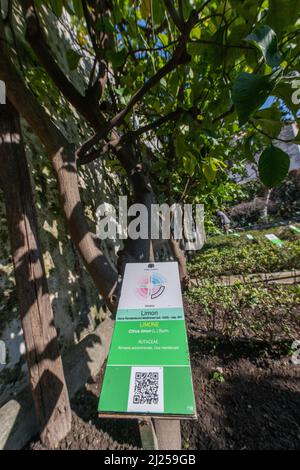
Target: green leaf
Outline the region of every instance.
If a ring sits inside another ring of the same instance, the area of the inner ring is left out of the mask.
[[[276,73],[267,76],[263,76],[242,72],[238,76],[233,86],[232,93],[232,99],[236,108],[240,125],[242,125],[246,123],[254,112],[261,107],[271,93],[277,81],[278,74]]]
[[[174,142],[176,153],[176,155],[180,158],[184,156],[186,152],[185,138],[183,134],[179,132],[177,132]]]
[[[281,119],[282,115],[280,110],[276,107],[272,107],[270,108],[257,111],[253,117],[253,122],[254,120],[255,125],[259,125],[265,133],[269,135],[273,139],[278,137],[282,127],[282,123]]]
[[[81,55],[75,51],[71,49],[68,49],[66,53],[66,57],[67,59],[68,65],[71,71],[75,70],[77,67],[81,58]]]
[[[157,25],[160,25],[163,21],[165,17],[165,10],[163,2],[160,0],[152,0],[152,7],[153,11],[152,11],[154,23]]]
[[[143,19],[147,19],[149,16],[151,12],[151,0],[141,0],[141,5],[140,9],[141,11],[141,15]]]
[[[276,32],[279,36],[285,31],[292,25],[294,24],[300,11],[300,0],[269,0],[269,9],[266,21]]]
[[[82,18],[84,15],[82,3],[82,0],[74,0],[72,1],[73,5],[73,8],[76,15],[80,18]]]
[[[293,95],[296,90],[294,87],[294,83],[299,80],[299,77],[293,77],[285,79],[281,79],[277,84],[273,92],[274,95],[279,98],[283,100],[285,104],[294,115],[295,117],[300,107],[300,103],[294,102],[296,100],[293,100]]]
[[[182,2],[182,6],[184,21],[187,21],[190,16],[192,9],[192,7],[193,1],[186,0]]]
[[[119,67],[123,64],[126,57],[126,51],[125,49],[121,49],[123,50],[117,52],[113,51],[107,51],[107,59],[112,63],[113,67]]]
[[[104,16],[98,18],[95,25],[95,28],[97,32],[103,31],[107,33],[111,33],[115,31],[115,30],[114,26],[111,20],[108,16]]]
[[[281,62],[281,58],[278,49],[278,43],[276,33],[269,26],[265,25],[260,25],[255,28],[253,32],[247,36],[244,40],[257,47],[261,51],[266,62],[270,67],[278,67]]]
[[[60,17],[62,13],[63,3],[63,1],[61,0],[50,0],[50,5],[53,12],[57,17]]]
[[[205,177],[208,182],[212,182],[215,180],[217,173],[218,167],[214,158],[209,158],[211,159],[206,160],[203,165],[202,170]]]
[[[159,33],[158,36],[163,46],[169,45],[168,44],[169,42],[168,37],[167,35],[163,33]]]
[[[199,27],[198,25],[194,27],[191,31],[190,35],[191,39],[196,39],[196,40],[201,38],[201,30],[200,25]]]
[[[288,173],[290,164],[290,160],[289,155],[280,149],[271,145],[261,154],[259,161],[258,167],[259,173],[260,178],[266,187],[270,189],[277,186],[284,180]]]
[[[250,134],[250,135],[246,137],[244,144],[244,151],[246,159],[254,162],[254,156],[252,151],[253,141],[253,134]]]
[[[208,182],[213,182],[216,176],[216,172],[211,166],[207,165],[204,165],[202,169],[205,177]]]
[[[183,157],[183,168],[186,173],[191,176],[194,174],[197,163],[197,161],[194,155],[189,152],[188,153],[187,155]]]
[[[203,44],[202,44],[195,42],[189,42],[187,46],[187,51],[192,57],[197,56],[201,56],[203,52]]]
[[[230,2],[233,8],[237,11],[238,15],[246,19],[247,23],[251,25],[252,25],[253,21],[257,15],[257,11],[260,7],[259,3],[255,0],[231,0]]]

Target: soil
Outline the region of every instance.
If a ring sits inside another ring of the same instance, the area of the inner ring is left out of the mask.
[[[273,344],[235,339],[233,342],[225,338],[207,337],[197,331],[194,324],[190,322],[192,312],[187,309],[187,320],[194,386],[198,413],[198,417],[196,421],[181,420],[183,449],[300,449],[300,365],[293,365],[284,344]],[[139,449],[141,444],[136,420],[99,419],[96,412],[99,393],[105,365],[99,375],[91,380],[72,400],[73,424],[71,432],[60,444],[58,449]],[[28,444],[27,449],[43,449],[42,444],[37,440]]]

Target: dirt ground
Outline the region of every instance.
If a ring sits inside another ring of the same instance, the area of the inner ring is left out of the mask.
[[[195,330],[194,325],[189,321],[191,312],[187,311],[190,350],[194,385],[198,414],[198,419],[194,421],[182,421],[182,447],[189,450],[202,449],[300,449],[300,366],[292,365],[290,358],[282,345],[272,346],[258,342],[232,341],[215,338],[206,338]],[[58,449],[128,449],[141,448],[137,422],[133,420],[98,419],[96,409],[104,371],[104,366],[100,374],[89,382],[76,396],[72,401],[73,417],[72,431],[59,445]],[[30,443],[26,448],[33,449],[43,449],[41,444],[38,440]]]

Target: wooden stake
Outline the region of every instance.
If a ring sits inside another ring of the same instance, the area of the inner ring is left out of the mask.
[[[143,450],[157,450],[159,449],[156,435],[152,419],[150,418],[146,418],[142,420],[139,420],[139,426],[140,434],[142,445]]]
[[[32,390],[35,408],[40,428],[41,441],[48,447],[54,447],[71,430],[71,411],[58,344],[53,314],[50,301],[42,254],[39,241],[30,177],[20,127],[19,117],[12,104],[0,105],[0,184],[4,194],[9,233],[13,260],[15,269],[16,289],[24,336],[26,346],[30,385]]]
[[[180,420],[172,419],[153,419],[154,427],[156,435],[159,450],[181,450],[181,437]]]

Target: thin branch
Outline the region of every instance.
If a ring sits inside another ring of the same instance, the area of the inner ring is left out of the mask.
[[[96,159],[103,156],[109,152],[111,150],[115,150],[116,147],[121,144],[124,139],[121,137],[117,138],[114,138],[105,144],[103,145],[101,149],[92,151],[92,152],[81,155],[77,162],[79,166],[90,163]]]
[[[164,0],[165,5],[168,12],[174,23],[181,32],[184,32],[185,23],[184,22],[182,18],[181,19],[178,13],[174,7],[174,3],[173,0]]]
[[[103,95],[106,86],[108,78],[108,68],[107,63],[105,59],[105,50],[114,48],[114,39],[112,33],[102,32],[98,36],[95,30],[95,19],[99,13],[102,20],[104,14],[109,14],[110,12],[106,6],[106,2],[99,2],[99,11],[95,12],[95,16],[94,18],[92,13],[89,9],[86,2],[82,2],[84,14],[88,31],[99,66],[99,76],[95,84],[96,92],[98,88],[98,102]]]
[[[165,18],[162,23],[160,25],[153,29],[154,28],[150,28],[141,24],[138,24],[138,27],[143,30],[146,36],[153,33],[156,35],[160,33],[166,28],[167,24],[167,20]]]
[[[178,43],[179,39],[172,41],[166,45],[161,46],[157,47],[141,48],[133,50],[135,49],[133,49],[127,52],[127,56],[130,55],[139,53],[144,52],[151,52],[160,51],[168,48],[177,43]]]
[[[211,122],[215,123],[223,119],[229,115],[233,114],[233,113],[235,109],[234,105],[232,105],[231,108],[219,116],[212,120],[214,121]]]
[[[198,11],[198,14],[200,14],[210,2],[212,0],[206,0],[203,4]]]
[[[255,129],[256,131],[273,141],[278,141],[284,143],[292,143],[295,141],[296,137],[295,137],[292,139],[287,140],[277,137],[273,137],[271,136],[261,129],[258,128],[252,120],[250,120],[250,122]]]
[[[212,41],[208,40],[198,39],[196,40],[189,41],[192,43],[196,43],[209,45],[222,47],[225,48],[235,48],[240,49],[253,50],[253,46],[239,45],[225,44]]]
[[[185,110],[179,108],[177,109],[149,124],[139,128],[131,133],[132,137],[138,136],[151,130],[169,121],[172,121],[178,119],[184,111]]]
[[[78,111],[85,119],[87,119],[96,129],[103,125],[104,119],[95,102],[89,104],[89,100],[79,92],[62,71],[58,64],[54,59],[47,44],[42,30],[39,23],[34,7],[34,2],[31,0],[23,0],[22,4],[23,12],[26,23],[26,38],[37,56],[40,62],[47,72],[55,84],[67,99]]]
[[[192,178],[188,177],[182,194],[179,200],[179,203],[184,202],[185,198],[186,195],[189,188],[190,183]]]
[[[87,152],[98,142],[106,136],[114,127],[118,127],[122,123],[124,119],[134,106],[136,104],[142,99],[145,94],[157,84],[166,75],[176,68],[178,65],[186,63],[190,59],[186,52],[186,45],[191,30],[197,21],[198,17],[197,13],[194,10],[185,26],[185,30],[179,40],[179,43],[175,49],[171,59],[160,69],[146,82],[141,87],[131,98],[125,108],[116,115],[98,132],[84,143],[78,151],[78,156],[80,157]]]

